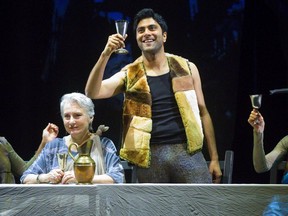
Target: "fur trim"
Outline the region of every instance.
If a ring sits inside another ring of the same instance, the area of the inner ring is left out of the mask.
[[[152,129],[152,121],[150,118],[146,118],[135,116],[134,116],[131,121],[130,126],[128,129],[127,134],[124,140],[122,148],[120,151],[120,156],[121,158],[129,161],[142,167],[149,167],[150,163],[150,141],[151,135],[150,133]]]
[[[202,122],[197,121],[193,110],[191,104],[189,104],[189,99],[186,98],[191,96],[189,93],[188,95],[182,92],[176,92],[175,95],[176,99],[182,119],[184,126],[188,143],[187,148],[188,153],[194,154],[195,153],[201,150],[203,145],[203,135],[201,125],[198,124]]]

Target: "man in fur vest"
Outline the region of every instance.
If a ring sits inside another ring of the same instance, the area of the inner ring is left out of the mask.
[[[124,42],[127,35],[114,34],[109,36],[107,43],[97,62],[90,73],[85,90],[87,96],[96,99],[108,98],[121,93],[125,94],[123,105],[123,130],[122,143],[120,151],[120,157],[136,165],[138,183],[220,183],[222,174],[219,163],[213,125],[210,115],[206,107],[199,73],[197,68],[193,63],[182,57],[164,52],[164,45],[167,39],[167,25],[162,16],[156,13],[151,9],[143,9],[134,17],[134,29],[138,45],[142,52],[141,56],[132,63],[127,65],[119,72],[107,79],[103,80],[104,71],[111,54],[116,50],[125,46]],[[208,168],[202,152],[203,141],[204,137],[209,151],[211,162]]]

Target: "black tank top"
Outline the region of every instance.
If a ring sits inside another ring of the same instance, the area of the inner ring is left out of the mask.
[[[147,76],[147,78],[151,93],[152,97],[152,118],[153,124],[150,143],[153,144],[172,144],[183,143],[187,140],[184,127],[182,121],[172,88],[172,84],[171,80],[170,73],[168,73],[158,76]]]

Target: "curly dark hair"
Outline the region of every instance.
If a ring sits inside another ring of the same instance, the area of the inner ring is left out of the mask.
[[[160,26],[163,32],[167,32],[168,31],[168,27],[166,22],[163,17],[159,14],[154,12],[153,9],[149,8],[145,8],[138,12],[134,18],[134,22],[133,27],[134,32],[136,33],[136,29],[138,24],[142,19],[149,18],[153,18]]]

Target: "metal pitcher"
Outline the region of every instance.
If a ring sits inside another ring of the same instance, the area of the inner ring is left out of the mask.
[[[90,155],[93,142],[92,140],[88,140],[88,141],[80,145],[76,143],[72,143],[70,144],[68,149],[68,153],[74,161],[74,171],[75,177],[79,185],[80,184],[92,184],[92,182],[95,172],[95,162],[91,157]],[[75,158],[72,154],[71,151],[72,146],[76,146],[78,153],[78,157]]]

